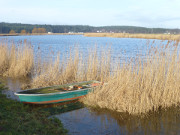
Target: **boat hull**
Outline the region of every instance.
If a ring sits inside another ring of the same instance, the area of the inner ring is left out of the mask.
[[[21,102],[31,104],[47,104],[58,103],[65,102],[69,101],[76,100],[83,97],[89,93],[92,89],[90,88],[88,89],[83,89],[75,91],[70,92],[58,93],[42,94],[30,94],[26,95],[20,94],[18,95]]]

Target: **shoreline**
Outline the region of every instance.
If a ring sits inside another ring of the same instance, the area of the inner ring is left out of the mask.
[[[180,40],[180,34],[175,34],[177,35],[171,34],[144,34],[136,33],[132,34],[128,33],[84,33],[84,36],[89,37],[104,37],[119,38],[133,38],[148,39],[152,39],[167,40]]]
[[[0,36],[27,36],[40,35],[85,35],[82,33],[49,33],[51,34],[47,33],[38,33],[28,34],[24,34],[16,33],[14,34],[0,34]]]
[[[29,36],[38,35],[36,36],[41,35],[82,35],[86,37],[103,37],[120,38],[134,38],[147,39],[151,39],[168,40],[180,40],[180,34],[144,34],[136,33],[132,34],[128,33],[36,33],[26,34],[17,33],[13,34],[0,34],[0,38],[2,36]]]

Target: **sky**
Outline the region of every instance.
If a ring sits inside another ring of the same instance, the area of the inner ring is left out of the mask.
[[[18,23],[37,24],[67,25],[79,25],[102,26],[139,26],[153,28],[151,27],[162,28],[180,28],[180,0],[0,0],[0,22]]]

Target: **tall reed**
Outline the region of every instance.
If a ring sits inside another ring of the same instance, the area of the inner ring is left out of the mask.
[[[24,44],[20,43],[17,47],[13,42],[9,44],[7,41],[2,41],[0,45],[0,59],[1,57],[0,64],[0,75],[8,77],[16,77],[14,78],[21,77],[25,77],[31,74],[34,64],[34,54],[33,49],[31,45],[25,41],[24,40]]]
[[[95,49],[91,49],[85,56],[78,49],[68,51],[69,57],[64,56],[61,60],[58,55],[55,61],[51,60],[51,62],[43,65],[40,70],[39,74],[32,80],[31,87],[39,87],[60,84],[80,81],[93,80],[99,80],[107,83],[107,84],[97,88],[93,93],[90,93],[81,101],[90,106],[103,108],[107,108],[115,111],[122,112],[127,112],[131,114],[139,114],[148,112],[151,110],[156,110],[160,107],[168,107],[173,105],[177,106],[180,102],[180,57],[178,51],[178,42],[172,45],[170,41],[166,45],[159,47],[153,47],[147,50],[146,57],[138,57],[134,63],[134,59],[128,63],[119,63],[118,58],[115,64],[111,62],[111,53],[110,49],[104,49],[99,52]]]
[[[57,56],[55,61],[52,59],[47,62],[49,63],[41,63],[37,64],[40,65],[38,70],[36,71],[40,71],[33,77],[32,83],[29,85],[34,88],[38,87],[42,87],[46,86],[53,85],[68,83],[81,81],[96,80],[107,80],[105,79],[109,76],[110,66],[110,47],[108,51],[103,51],[99,53],[96,49],[96,46],[95,48],[83,55],[83,51],[82,53],[78,48],[73,49],[69,49],[68,54],[63,55],[59,55]]]
[[[138,57],[135,62],[133,60],[128,63],[122,63],[118,64],[119,60],[111,62],[111,49],[107,47],[100,51],[95,48],[90,50],[85,53],[81,52],[78,48],[70,49],[67,54],[61,55],[59,54],[55,60],[45,61],[41,60],[41,56],[34,63],[34,54],[32,46],[27,43],[16,46],[12,43],[10,45],[6,42],[0,44],[0,75],[12,77],[32,76],[32,81],[29,87],[40,87],[81,81],[92,80],[98,80],[103,82],[107,82],[107,84],[97,88],[94,92],[87,95],[83,100],[84,103],[90,106],[106,108],[120,112],[127,112],[131,114],[136,114],[145,113],[151,110],[156,110],[160,107],[168,107],[174,105],[179,105],[180,101],[180,59],[178,42],[174,42],[172,46],[170,41],[165,45],[161,47],[152,48],[148,50],[145,57]]]
[[[115,111],[122,112],[127,112],[131,114],[136,114],[145,113],[151,110],[156,110],[160,107],[168,107],[174,105],[179,105],[180,101],[180,57],[178,51],[178,43],[176,43],[172,46],[168,44],[160,48],[151,48],[147,54],[145,59],[140,57],[136,62],[136,64],[132,63],[126,64],[118,68],[117,72],[112,75],[107,82],[107,84],[101,87],[97,88],[94,92],[87,95],[83,100],[84,103],[90,106],[103,108],[107,108]]]

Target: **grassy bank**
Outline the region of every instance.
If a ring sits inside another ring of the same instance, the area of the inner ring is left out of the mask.
[[[50,115],[49,111],[43,111],[39,109],[33,109],[26,105],[23,105],[23,104],[16,101],[10,100],[12,99],[7,99],[5,95],[1,94],[1,93],[4,88],[3,84],[1,82],[0,85],[0,134],[4,135],[6,134],[11,135],[11,134],[15,135],[26,134],[41,134],[45,135],[54,134],[66,134],[67,132],[63,127],[63,126],[59,120],[55,119],[48,119],[49,114]]]
[[[85,33],[84,36],[91,37],[107,37],[122,38],[138,38],[149,39],[153,39],[168,40],[180,40],[180,35],[166,34],[137,34],[121,33]]]

